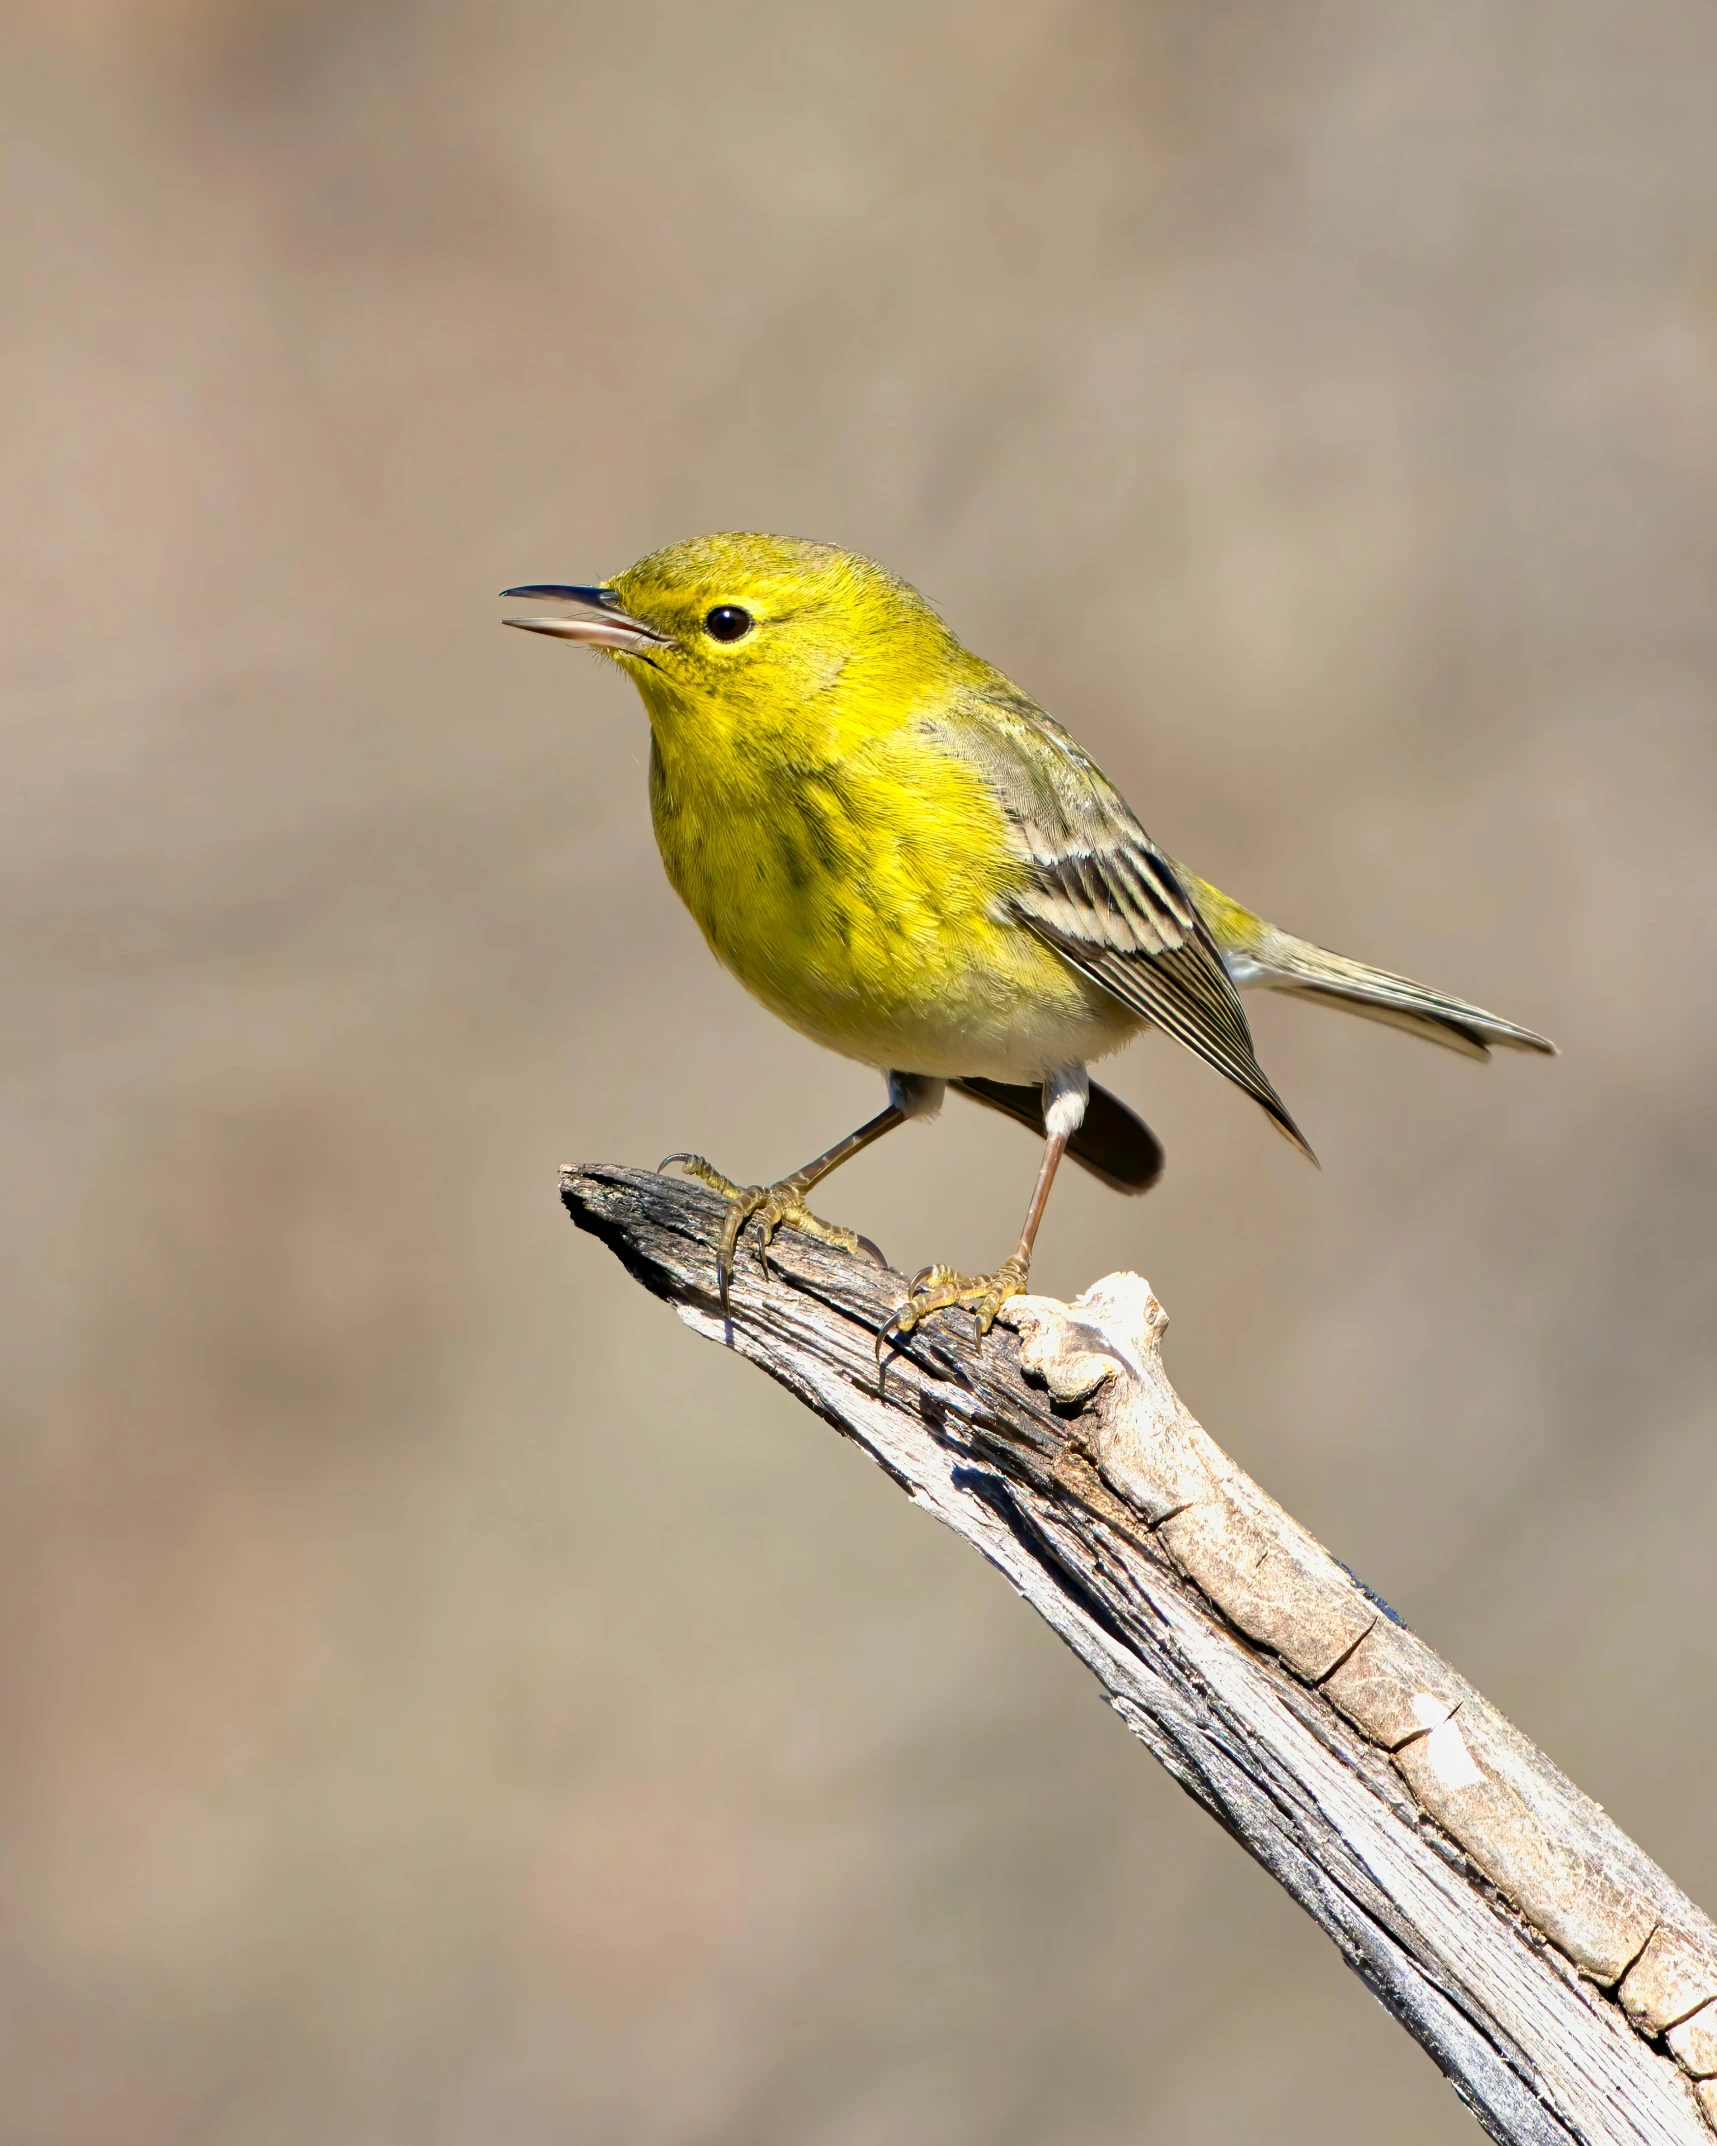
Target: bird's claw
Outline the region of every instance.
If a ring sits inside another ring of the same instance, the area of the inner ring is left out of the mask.
[[[879,1362],[884,1349],[906,1339],[932,1315],[943,1310],[964,1309],[972,1315],[979,1336],[987,1334],[1007,1300],[1024,1292],[1028,1264],[1016,1253],[991,1275],[973,1277],[941,1264],[922,1269],[913,1279],[908,1300],[889,1317],[878,1335],[877,1350]]]
[[[686,1173],[711,1187],[728,1202],[717,1253],[718,1290],[723,1310],[727,1310],[729,1287],[739,1239],[748,1222],[757,1223],[759,1260],[767,1274],[772,1271],[767,1251],[778,1229],[784,1226],[851,1254],[867,1253],[880,1265],[887,1265],[878,1247],[852,1230],[817,1217],[803,1203],[809,1186],[802,1178],[789,1178],[771,1186],[741,1187],[732,1182],[701,1156],[681,1153],[666,1158],[661,1167],[678,1162]]]
[[[658,1174],[664,1174],[675,1164],[681,1165],[686,1175],[693,1177],[708,1185],[724,1198],[731,1200],[742,1199],[747,1196],[746,1189],[739,1186],[718,1171],[702,1156],[694,1153],[682,1151],[667,1155],[658,1166]]]

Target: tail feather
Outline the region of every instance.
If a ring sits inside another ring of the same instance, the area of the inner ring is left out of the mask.
[[[1266,926],[1244,951],[1225,952],[1232,979],[1238,985],[1251,983],[1303,997],[1398,1028],[1473,1058],[1486,1060],[1493,1046],[1550,1054],[1556,1049],[1546,1038],[1459,999],[1390,972],[1379,970]]]
[[[1109,1092],[1094,1083],[1090,1087],[1085,1118],[1070,1138],[1067,1154],[1113,1190],[1135,1195],[1149,1189],[1161,1174],[1164,1158],[1162,1147],[1147,1124]],[[954,1088],[1043,1136],[1046,1132],[1041,1089],[1036,1086],[1015,1086],[976,1077],[953,1081]]]

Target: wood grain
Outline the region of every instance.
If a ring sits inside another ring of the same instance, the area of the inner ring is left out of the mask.
[[[1070,1305],[1028,1296],[981,1342],[962,1321],[936,1320],[878,1363],[874,1337],[907,1290],[901,1276],[784,1231],[765,1266],[745,1243],[724,1317],[716,1298],[713,1250],[722,1204],[701,1185],[600,1164],[563,1173],[566,1209],[695,1330],[757,1364],[873,1457],[908,1495],[979,1550],[1095,1673],[1120,1717],[1184,1788],[1301,1904],[1379,1999],[1439,2065],[1489,2134],[1504,2142],[1710,2146],[1717,2119],[1712,2000],[1717,1997],[1717,1928],[1592,1801],[1228,1459],[1176,1396],[1160,1361],[1165,1316],[1140,1277],[1109,1276]]]

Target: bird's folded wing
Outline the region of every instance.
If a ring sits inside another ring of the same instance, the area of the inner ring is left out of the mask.
[[[1310,1156],[1311,1150],[1257,1062],[1248,1021],[1209,931],[1169,859],[1158,849],[1111,783],[1062,728],[1026,698],[984,694],[937,715],[929,724],[944,747],[957,751],[983,775],[1006,815],[1026,875],[1008,898],[1009,912],[1103,990],[1204,1059],[1259,1102],[1285,1135]]]

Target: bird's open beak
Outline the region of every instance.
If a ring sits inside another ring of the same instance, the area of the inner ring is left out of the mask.
[[[503,624],[587,645],[640,655],[652,648],[675,646],[672,637],[622,611],[616,591],[592,585],[537,584],[514,587],[502,592],[503,597],[565,602],[581,608],[569,615],[506,618]]]

